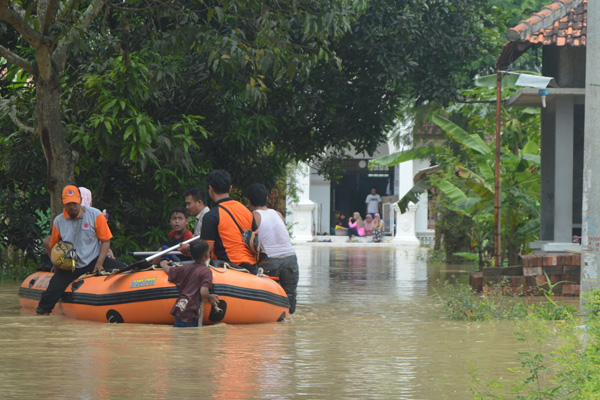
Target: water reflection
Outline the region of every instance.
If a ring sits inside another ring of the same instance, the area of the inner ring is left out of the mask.
[[[357,399],[455,399],[470,398],[467,360],[476,360],[483,379],[505,375],[507,367],[515,365],[518,346],[512,335],[512,323],[468,323],[445,320],[431,294],[436,280],[449,274],[467,276],[459,267],[427,265],[419,250],[388,247],[315,247],[305,245],[297,247],[301,271],[298,295],[298,312],[285,323],[243,326],[220,325],[198,329],[174,329],[169,326],[122,324],[115,325],[73,320],[61,316],[39,317],[20,313],[16,286],[0,286],[0,357],[3,367],[0,373],[0,398],[37,398],[41,392],[46,399],[115,399]]]

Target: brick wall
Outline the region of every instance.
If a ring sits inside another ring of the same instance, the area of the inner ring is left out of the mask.
[[[485,268],[480,272],[471,274],[470,281],[472,288],[479,292],[485,292],[487,287],[501,284],[506,293],[530,295],[542,295],[542,289],[549,290],[548,278],[551,284],[556,285],[552,288],[553,294],[569,296],[578,296],[580,292],[580,279],[581,255],[569,253],[550,253],[548,254],[533,254],[522,257],[522,266],[511,267]]]

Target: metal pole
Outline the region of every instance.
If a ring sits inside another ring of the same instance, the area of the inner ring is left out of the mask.
[[[581,293],[580,300],[582,307],[585,302],[585,294],[592,289],[600,287],[600,184],[600,165],[597,161],[600,149],[600,67],[596,58],[600,51],[600,4],[596,1],[588,1],[587,16],[586,71],[585,108],[585,135],[583,179],[582,230],[581,285]]]
[[[500,153],[501,139],[500,135],[501,129],[501,104],[502,98],[501,94],[502,90],[502,72],[497,69],[496,106],[496,125],[495,140],[496,144],[495,163],[495,186],[494,209],[494,261],[495,267],[500,267],[501,237],[501,212],[500,207],[501,193],[500,170]]]

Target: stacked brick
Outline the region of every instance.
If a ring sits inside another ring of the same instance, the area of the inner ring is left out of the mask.
[[[544,292],[540,289],[549,290],[548,279],[553,286],[552,291],[555,295],[578,296],[580,292],[580,281],[581,255],[569,253],[552,253],[548,254],[533,254],[522,257],[522,266],[493,268],[484,268],[483,271],[472,274],[470,280],[471,285],[476,292],[485,292],[491,287],[501,286],[507,294],[539,295]]]

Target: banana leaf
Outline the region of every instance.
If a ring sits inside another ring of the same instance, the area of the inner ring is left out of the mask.
[[[488,154],[493,153],[491,149],[483,140],[479,135],[473,134],[469,134],[463,129],[451,121],[437,114],[433,114],[432,121],[449,135],[457,142],[480,154]]]
[[[437,146],[427,146],[425,147],[420,147],[414,148],[391,154],[370,160],[369,166],[394,166],[400,163],[417,159],[425,159],[433,157],[439,154],[445,150],[443,147]]]

